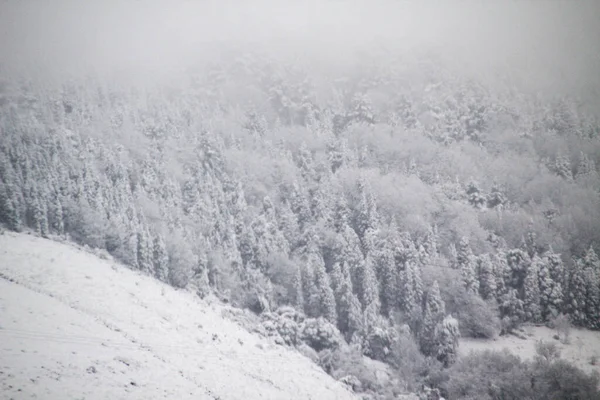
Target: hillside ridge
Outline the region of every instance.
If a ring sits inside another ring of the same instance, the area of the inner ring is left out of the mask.
[[[178,291],[151,278],[65,244],[23,234],[5,233],[0,239],[0,389],[9,398],[165,398],[226,399],[258,398],[275,399],[352,399],[351,393],[304,357],[249,333],[220,315],[221,305],[210,304],[185,291]]]

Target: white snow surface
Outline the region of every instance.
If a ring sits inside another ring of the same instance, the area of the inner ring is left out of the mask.
[[[222,317],[220,304],[210,304],[189,292],[176,290],[147,276],[69,245],[28,235],[6,232],[0,236],[0,399],[7,399],[241,399],[354,399],[354,395],[306,358],[290,349],[275,345],[267,340],[245,330],[234,322]]]

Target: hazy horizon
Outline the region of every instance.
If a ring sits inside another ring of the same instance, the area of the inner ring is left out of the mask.
[[[249,3],[237,1],[153,1],[141,2],[124,0],[89,3],[63,0],[55,2],[30,2],[4,1],[0,7],[0,23],[3,27],[1,65],[23,71],[33,68],[39,73],[100,74],[126,73],[152,80],[171,77],[190,66],[220,57],[220,52],[229,46],[247,49],[259,49],[271,54],[309,64],[335,67],[351,61],[356,51],[377,46],[391,52],[411,54],[409,50],[432,51],[468,74],[507,73],[534,89],[548,90],[583,96],[598,96],[600,60],[600,7],[594,1],[560,2],[447,2],[441,5],[430,2],[390,1],[332,1],[278,2],[262,0]]]

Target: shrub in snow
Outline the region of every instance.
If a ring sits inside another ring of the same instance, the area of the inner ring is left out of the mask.
[[[313,363],[318,365],[320,362],[320,357],[318,353],[312,348],[304,343],[300,343],[296,348],[298,352],[312,361]]]
[[[387,328],[375,327],[365,336],[363,343],[363,353],[367,356],[375,360],[386,361],[391,355],[394,344],[398,338],[398,334],[394,328]]]
[[[362,385],[359,379],[352,375],[347,375],[343,377],[338,380],[350,387],[353,391],[358,392],[362,391]]]
[[[265,329],[267,336],[275,338],[276,343],[289,345],[290,346],[297,346],[301,341],[302,323],[304,320],[304,316],[291,307],[281,307],[275,312],[263,314],[263,326]]]
[[[536,355],[535,359],[539,362],[552,362],[560,358],[561,352],[559,347],[555,343],[547,342],[540,340],[535,344]]]
[[[320,316],[318,319],[306,319],[303,325],[302,335],[303,341],[314,349],[318,351],[325,349],[333,349],[338,348],[343,341],[341,334],[335,326]]]

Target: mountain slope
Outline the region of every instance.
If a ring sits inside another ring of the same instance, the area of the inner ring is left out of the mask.
[[[190,293],[177,291],[157,281],[68,245],[22,234],[6,233],[0,236],[0,370],[0,391],[8,398],[57,398],[224,399],[352,399],[351,393],[305,358],[284,348],[272,345],[222,317],[218,305],[209,305]]]

